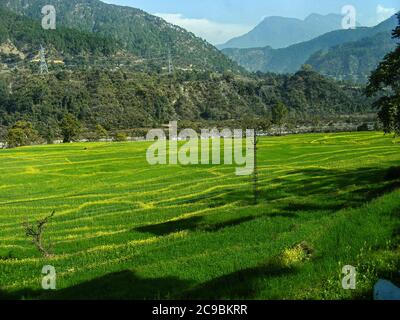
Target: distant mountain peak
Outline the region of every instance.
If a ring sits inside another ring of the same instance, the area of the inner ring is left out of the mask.
[[[310,40],[328,32],[340,29],[341,27],[342,16],[337,14],[330,14],[324,15],[312,13],[303,20],[297,18],[293,18],[274,16],[265,17],[261,23],[248,33],[242,36],[232,39],[226,43],[218,46],[219,49],[232,48],[250,48],[270,46],[275,49],[287,47],[294,44]]]
[[[326,14],[311,13],[312,14],[310,14],[304,19],[305,21],[308,20],[318,18],[316,19],[327,17],[341,17],[339,18],[343,17],[341,15],[332,13]]]

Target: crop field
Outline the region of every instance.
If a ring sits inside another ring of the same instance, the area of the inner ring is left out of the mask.
[[[371,299],[373,285],[381,277],[400,284],[400,144],[381,133],[339,133],[260,138],[258,149],[259,181],[259,203],[253,202],[251,177],[235,176],[235,167],[227,165],[149,165],[146,160],[147,142],[121,143],[83,143],[26,147],[0,151],[0,298],[11,299],[242,299]],[[44,259],[27,237],[22,225],[25,220],[33,222],[50,214],[54,209],[56,213],[44,232],[44,242],[54,246],[54,256]],[[46,265],[55,266],[57,273],[57,290],[44,291],[41,287],[42,269]],[[342,268],[346,264],[357,268],[357,286],[355,290],[344,290],[342,286]]]

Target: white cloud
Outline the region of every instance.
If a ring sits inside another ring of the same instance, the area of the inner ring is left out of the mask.
[[[376,11],[378,22],[379,23],[389,18],[395,14],[397,13],[397,12],[396,8],[385,8],[384,6],[380,5],[378,5],[376,9]]]
[[[229,24],[211,21],[207,19],[200,19],[188,18],[178,13],[174,14],[168,13],[155,13],[154,15],[160,17],[168,22],[181,27],[193,33],[197,36],[202,38],[213,44],[220,44],[224,43],[234,37],[236,37],[244,34],[251,30],[254,27],[250,26],[237,24]]]

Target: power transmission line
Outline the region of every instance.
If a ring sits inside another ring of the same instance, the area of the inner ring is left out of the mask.
[[[170,49],[166,53],[158,55],[151,55],[142,58],[124,57],[119,58],[118,63],[111,58],[107,58],[80,56],[68,57],[63,64],[66,67],[78,68],[83,63],[91,63],[100,68],[107,69],[113,65],[118,67],[133,68],[143,66],[146,70],[149,63],[156,62],[163,63],[167,62],[167,70],[168,74],[173,74],[175,70],[174,59],[178,59],[182,58],[177,54],[172,54]],[[47,60],[46,59],[45,48],[41,45],[39,53],[40,69],[40,74],[44,74],[49,73]],[[205,68],[208,64],[207,58],[199,57],[195,57],[192,62],[196,61]],[[17,68],[26,64],[23,60],[17,63],[7,64],[9,68]],[[32,52],[25,52],[26,57],[36,55]],[[32,60],[29,62],[35,62],[38,60]]]

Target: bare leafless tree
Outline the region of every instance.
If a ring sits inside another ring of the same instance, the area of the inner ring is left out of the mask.
[[[43,234],[47,224],[48,224],[49,220],[54,216],[55,212],[54,210],[50,215],[44,218],[39,220],[33,225],[32,225],[28,222],[24,222],[23,225],[27,237],[28,237],[32,238],[32,242],[41,254],[46,258],[52,257],[51,248],[46,248],[44,244],[43,243]]]

